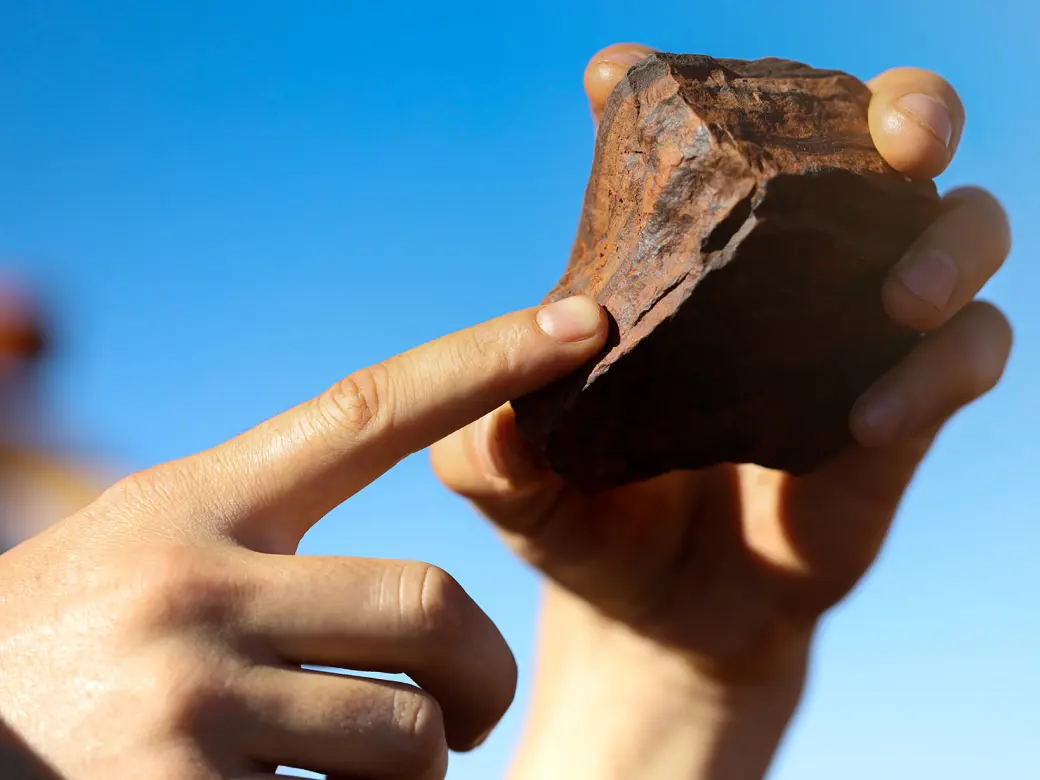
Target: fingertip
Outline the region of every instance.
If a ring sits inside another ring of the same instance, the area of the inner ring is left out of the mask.
[[[874,93],[869,112],[869,127],[876,148],[892,167],[913,178],[928,179],[940,175],[950,164],[959,143],[965,120],[964,108],[957,93],[948,82],[932,72],[915,68],[898,68],[886,72],[872,81],[870,85]]]
[[[1002,377],[1014,347],[1015,338],[1014,327],[1003,311],[991,302],[983,300],[974,300],[970,306],[973,316],[979,324],[977,328],[978,332],[985,334],[984,347],[979,350],[990,358],[993,369],[990,373],[996,377],[994,384]]]
[[[584,76],[585,89],[589,99],[595,121],[598,122],[607,101],[611,93],[631,67],[639,63],[653,52],[652,48],[638,44],[624,43],[613,45],[602,50],[593,57],[586,68]]]
[[[876,148],[888,164],[902,173],[915,179],[932,179],[944,172],[952,160],[953,152],[936,134],[925,127],[905,111],[894,105],[885,106],[878,103],[876,108],[872,108],[870,118],[870,131]]]
[[[978,224],[988,226],[986,233],[991,241],[994,255],[999,258],[1001,265],[1011,252],[1013,243],[1012,227],[1005,207],[991,192],[976,186],[958,186],[946,193],[943,199],[946,205],[952,209],[969,208],[978,215]]]
[[[593,115],[594,122],[598,123],[610,94],[626,73],[628,68],[613,62],[600,60],[591,62],[587,67],[584,78],[585,89]]]
[[[539,309],[535,316],[538,327],[553,340],[562,344],[582,344],[584,351],[592,353],[600,348],[606,340],[608,325],[606,313],[594,299],[583,295],[575,295],[545,306]]]

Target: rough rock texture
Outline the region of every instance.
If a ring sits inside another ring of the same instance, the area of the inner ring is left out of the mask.
[[[566,273],[548,300],[582,292],[598,299],[617,325],[606,352],[580,371],[542,391],[513,402],[520,430],[553,469],[583,489],[604,489],[677,469],[699,468],[725,462],[750,462],[799,474],[814,469],[849,445],[848,415],[856,397],[909,350],[919,336],[896,327],[883,312],[879,288],[888,270],[939,212],[938,194],[932,182],[913,183],[887,166],[872,145],[867,125],[868,88],[852,76],[773,58],[751,62],[659,53],[633,68],[611,96],[602,121],[578,235]]]

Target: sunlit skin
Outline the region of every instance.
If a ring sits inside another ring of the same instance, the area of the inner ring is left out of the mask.
[[[518,673],[510,650],[490,619],[447,573],[419,562],[295,555],[301,537],[317,520],[406,457],[516,397],[572,371],[597,347],[600,310],[589,298],[574,298],[496,318],[355,372],[320,395],[211,450],[132,474],[84,508],[0,555],[0,766],[4,777],[79,780],[119,777],[260,780],[282,764],[338,777],[443,780],[450,750],[469,750],[483,741],[511,703]],[[301,665],[407,674],[417,685],[301,670]]]
[[[849,417],[859,446],[816,474],[798,479],[756,467],[730,467],[676,474],[598,496],[579,496],[533,464],[517,438],[507,400],[571,372],[601,350],[606,337],[606,316],[586,297],[507,315],[354,373],[320,395],[213,449],[132,475],[48,530],[0,556],[4,617],[0,624],[0,765],[20,778],[18,760],[43,761],[68,780],[104,777],[268,778],[279,763],[352,777],[443,778],[449,749],[467,750],[483,740],[511,702],[517,676],[512,654],[490,621],[446,573],[420,563],[294,556],[301,537],[316,521],[407,456],[434,441],[433,460],[440,478],[493,518],[516,551],[549,575],[535,701],[513,780],[600,777],[646,780],[760,777],[800,695],[811,637],[819,615],[848,591],[873,561],[908,481],[944,420],[997,383],[1011,346],[1010,326],[995,308],[972,300],[1008,254],[1008,228],[1001,207],[982,190],[961,190],[885,285],[882,299],[893,319],[928,332],[919,349],[868,392]],[[876,78],[870,125],[876,142],[890,163],[915,176],[935,176],[949,164],[961,134],[964,113],[952,88],[932,73],[903,69]],[[622,44],[597,54],[585,75],[594,117],[619,77],[649,49]],[[420,686],[303,672],[300,664],[409,673]],[[25,344],[11,326],[0,344]]]
[[[881,300],[893,320],[927,333],[916,350],[860,398],[848,420],[857,445],[817,472],[803,478],[746,464],[677,473],[598,495],[581,495],[535,464],[518,436],[509,405],[433,447],[434,470],[448,487],[467,498],[498,526],[511,548],[549,576],[541,652],[542,678],[554,681],[538,687],[530,742],[539,742],[538,717],[568,706],[550,692],[569,674],[581,676],[566,660],[584,643],[601,657],[609,646],[643,669],[668,668],[671,682],[688,671],[693,688],[706,681],[725,690],[759,680],[789,680],[785,723],[798,698],[814,629],[822,613],[842,599],[875,561],[909,481],[942,425],[960,409],[991,389],[1002,375],[1012,344],[1011,326],[999,310],[974,298],[1001,265],[1010,250],[1009,226],[1000,204],[982,189],[962,189],[945,195],[946,213],[922,235],[884,284]],[[954,89],[938,75],[914,68],[897,68],[871,80],[870,130],[877,148],[891,165],[915,178],[934,178],[952,161],[964,127],[965,111]],[[594,119],[598,120],[608,95],[630,66],[652,51],[632,43],[603,49],[589,64],[584,77]],[[599,673],[612,675],[615,690],[625,689],[623,665],[604,661]],[[543,765],[519,776],[560,777]],[[629,708],[628,733],[638,718],[637,708]],[[596,693],[569,691],[597,702]]]

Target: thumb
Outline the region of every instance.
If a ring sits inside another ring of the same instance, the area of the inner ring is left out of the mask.
[[[591,298],[577,296],[542,307],[513,313],[429,343],[351,375],[317,397],[198,457],[203,468],[221,473],[221,488],[234,494],[224,513],[228,532],[249,546],[294,548],[304,533],[321,517],[409,455],[428,446],[513,398],[534,390],[575,369],[593,357],[604,345],[608,329],[606,314]]]
[[[532,526],[541,526],[545,516],[565,487],[563,480],[544,465],[517,429],[514,412],[510,404],[505,404],[463,429],[436,443],[431,450],[431,461],[435,474],[448,489],[471,502],[503,531],[524,536],[532,533]]]

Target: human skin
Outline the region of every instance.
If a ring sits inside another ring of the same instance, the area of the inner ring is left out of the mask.
[[[547,575],[532,714],[511,775],[512,780],[701,778],[742,780],[763,777],[800,699],[819,618],[851,590],[876,559],[909,481],[946,420],[997,384],[1012,346],[1011,326],[995,307],[973,299],[1010,252],[1010,229],[1001,205],[984,190],[968,188],[946,194],[944,214],[923,233],[886,281],[880,295],[893,320],[926,333],[918,348],[865,393],[851,411],[849,424],[857,445],[813,474],[799,477],[750,465],[726,465],[698,472],[678,472],[597,495],[581,495],[539,465],[518,435],[508,403],[432,448],[433,466],[443,482],[493,520],[512,549]],[[961,138],[965,117],[958,95],[943,78],[923,70],[900,67],[873,79],[869,123],[875,145],[889,163],[912,177],[931,178],[946,170]],[[612,88],[629,68],[650,52],[646,47],[623,43],[598,53],[585,72],[585,86],[597,121]]]
[[[11,780],[110,780],[129,777],[186,780],[257,780],[283,765],[359,780],[439,780],[445,774],[449,749],[468,750],[483,740],[512,702],[517,677],[513,656],[492,622],[448,574],[430,565],[413,562],[295,556],[298,542],[316,521],[405,457],[485,414],[518,393],[529,392],[575,369],[604,344],[604,312],[589,298],[571,298],[559,305],[519,312],[436,341],[346,378],[315,398],[212,450],[132,474],[81,511],[0,556],[0,767]],[[417,685],[302,670],[301,665],[408,674]]]

